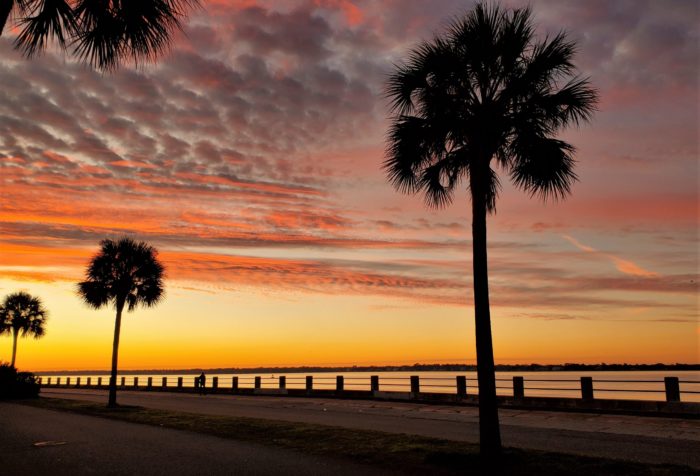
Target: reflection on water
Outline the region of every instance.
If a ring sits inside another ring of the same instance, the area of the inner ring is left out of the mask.
[[[616,371],[562,372],[550,371],[545,372],[497,372],[497,390],[499,395],[512,395],[512,376],[524,376],[525,396],[539,396],[581,398],[580,376],[593,377],[595,398],[605,399],[665,400],[664,376],[679,377],[682,402],[700,402],[700,371]],[[207,387],[212,386],[212,377],[218,377],[218,388],[231,388],[234,377],[238,377],[238,388],[253,388],[256,375],[261,377],[261,387],[267,389],[280,388],[280,377],[285,377],[287,389],[305,389],[307,375],[313,376],[313,389],[336,389],[336,375],[343,375],[345,390],[370,390],[370,376],[375,375],[379,376],[380,391],[410,392],[410,375],[420,376],[420,390],[424,392],[445,393],[456,393],[456,376],[466,376],[468,393],[477,394],[476,372],[466,372],[424,371],[420,372],[336,372],[261,374],[241,373],[207,374]],[[140,375],[125,373],[119,375],[118,382],[124,377],[127,386],[133,386],[136,377],[140,387],[146,386],[150,376],[153,386],[162,386],[164,378],[168,387],[176,387],[181,377],[183,387],[193,387],[195,378],[200,372],[193,373]],[[89,377],[92,385],[96,385],[100,376],[104,386],[109,382],[109,375],[41,375],[44,384],[50,379],[54,385],[58,377],[64,385],[68,376],[74,385],[80,377],[81,384],[85,385]]]

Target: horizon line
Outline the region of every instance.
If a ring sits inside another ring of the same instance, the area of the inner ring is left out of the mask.
[[[476,367],[475,363],[416,363],[410,364],[338,365],[331,366],[325,365],[277,366],[235,367],[215,367],[205,368],[201,367],[179,368],[124,369],[117,372],[121,374],[138,372],[143,373],[148,372],[152,373],[165,372],[171,373],[180,372],[184,373],[189,372],[200,371],[212,373],[224,371],[240,371],[244,372],[261,371],[300,371],[310,369],[318,371],[327,371],[356,368],[364,369],[399,368],[426,367],[442,367],[453,366]],[[609,363],[605,362],[597,363],[588,363],[570,362],[554,364],[542,364],[534,362],[530,363],[503,363],[495,364],[495,367],[527,367],[531,366],[548,368],[572,366],[592,367],[601,366],[623,366],[646,367],[658,366],[671,367],[677,366],[682,367],[700,367],[700,363],[683,363],[679,362],[671,363],[658,362],[654,363]],[[33,370],[32,373],[40,374],[76,372],[91,373],[109,373],[110,369],[63,369],[59,370]]]

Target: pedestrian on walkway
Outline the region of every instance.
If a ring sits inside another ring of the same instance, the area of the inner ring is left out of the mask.
[[[206,379],[206,377],[203,371],[202,372],[198,378],[199,382],[199,394],[201,395],[205,395]]]

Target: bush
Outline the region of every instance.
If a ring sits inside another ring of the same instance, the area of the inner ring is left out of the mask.
[[[38,397],[40,386],[36,377],[31,372],[19,372],[13,367],[8,364],[0,364],[0,399],[25,398],[34,398]]]

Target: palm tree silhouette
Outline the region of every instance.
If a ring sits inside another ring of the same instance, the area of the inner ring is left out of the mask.
[[[131,312],[140,304],[147,307],[155,306],[164,297],[163,282],[164,268],[157,258],[157,251],[146,243],[135,241],[129,238],[122,238],[117,241],[106,239],[101,242],[101,250],[91,261],[86,272],[86,280],[78,283],[78,291],[86,304],[96,309],[112,303],[116,310],[108,406],[112,407],[116,406],[116,385],[119,343],[122,312],[125,306]]]
[[[15,367],[18,337],[32,336],[36,339],[41,338],[45,333],[45,325],[47,320],[48,314],[40,299],[25,292],[21,291],[6,296],[3,302],[0,306],[0,334],[7,333],[11,333],[13,338],[13,345],[11,366]]]
[[[116,69],[121,62],[130,58],[136,63],[153,60],[162,54],[169,46],[172,33],[181,28],[181,22],[188,10],[199,6],[199,0],[141,0],[137,1],[117,0],[4,0],[0,3],[0,36],[4,30],[13,11],[20,31],[14,45],[29,58],[45,50],[49,41],[54,40],[64,50],[72,47],[72,54],[82,61],[104,71]]]
[[[562,128],[590,120],[597,101],[597,93],[586,78],[579,77],[572,62],[576,46],[562,33],[539,40],[535,39],[530,8],[508,10],[480,3],[463,17],[454,21],[443,36],[418,45],[388,79],[386,93],[391,102],[392,118],[384,167],[390,182],[400,191],[406,193],[423,192],[428,206],[439,208],[452,203],[455,188],[464,180],[470,193],[472,209],[473,276],[481,451],[485,456],[498,454],[501,448],[497,406],[488,289],[486,219],[488,213],[494,213],[500,183],[492,164],[501,168],[517,187],[544,200],[565,198],[575,180],[573,146],[554,137]]]

